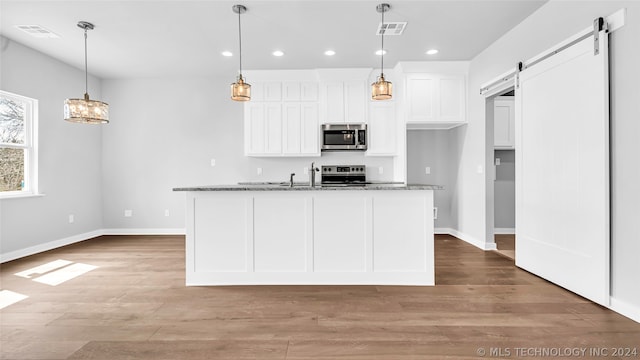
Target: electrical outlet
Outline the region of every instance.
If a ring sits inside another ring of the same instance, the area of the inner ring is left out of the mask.
[[[425,166],[425,174],[427,175],[431,174],[431,169],[428,165],[426,168]]]
[[[71,213],[68,217],[68,222],[70,223],[74,223],[75,219],[74,220],[74,215],[72,214]]]
[[[128,210],[124,210],[124,216],[127,217],[132,217],[132,210],[126,209]]]
[[[260,167],[258,167],[256,171],[257,175],[262,175],[263,169]]]
[[[216,166],[216,159],[211,159],[210,162],[211,166],[214,167]]]
[[[170,215],[169,209],[165,209],[164,214],[165,217],[169,217]]]

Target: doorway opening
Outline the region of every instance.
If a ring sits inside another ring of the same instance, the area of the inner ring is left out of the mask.
[[[487,130],[492,129],[488,134],[487,138],[489,142],[487,146],[492,154],[493,170],[493,236],[496,247],[498,253],[513,260],[515,259],[515,136],[515,99],[513,87],[509,87],[486,99],[487,111]]]

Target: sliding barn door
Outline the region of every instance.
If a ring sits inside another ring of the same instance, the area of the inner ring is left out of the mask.
[[[594,38],[590,37],[522,71],[516,91],[516,265],[602,305],[609,305],[610,239],[609,212],[609,167],[608,46],[606,32],[599,32],[599,54],[594,55]]]

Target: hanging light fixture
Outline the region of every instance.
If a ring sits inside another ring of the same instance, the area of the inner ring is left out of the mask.
[[[239,44],[239,74],[235,83],[231,84],[231,99],[235,101],[249,101],[251,98],[251,85],[244,82],[242,75],[242,56],[241,33],[241,28],[240,15],[246,12],[247,8],[242,5],[234,5],[232,9],[234,13],[238,14]]]
[[[64,103],[64,119],[71,122],[93,124],[101,124],[109,122],[109,105],[105,102],[94,100],[90,100],[88,92],[88,77],[87,54],[87,31],[94,29],[94,24],[87,22],[81,21],[76,25],[84,30],[85,77],[85,93],[83,99],[66,99]]]
[[[376,82],[372,83],[372,100],[387,100],[392,98],[392,83],[385,80],[384,75],[384,34],[386,30],[384,22],[384,13],[390,9],[390,4],[382,3],[376,6],[377,12],[381,13],[382,22],[381,31],[381,55],[381,73]]]

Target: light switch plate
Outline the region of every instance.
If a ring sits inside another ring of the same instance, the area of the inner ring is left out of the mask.
[[[72,214],[71,213],[68,217],[68,222],[70,223],[74,223],[75,219],[74,220],[74,215]]]
[[[425,166],[425,174],[427,175],[431,174],[431,169],[428,165],[426,168]]]
[[[384,172],[384,168],[383,166],[379,166],[378,169],[379,174],[383,174]]]
[[[126,209],[128,210],[124,210],[124,216],[127,217],[132,217],[132,210]]]
[[[263,171],[264,170],[260,167],[258,167],[256,171],[257,175],[261,175]]]
[[[495,165],[498,166],[501,164],[501,159],[499,158],[495,158]]]
[[[215,167],[216,165],[216,159],[211,159],[210,163],[212,167]]]

